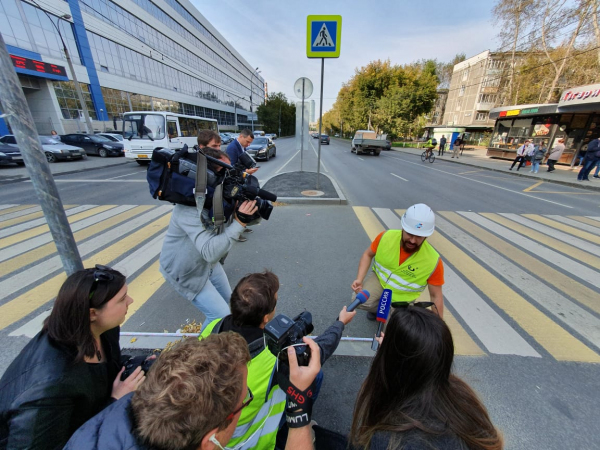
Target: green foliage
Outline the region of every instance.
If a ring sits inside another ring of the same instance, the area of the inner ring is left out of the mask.
[[[275,133],[279,135],[280,118],[281,120],[281,136],[289,136],[295,134],[295,123],[296,107],[293,102],[289,102],[284,94],[280,92],[269,94],[267,101],[259,106],[256,110],[259,122],[263,124],[265,133]]]
[[[391,65],[390,61],[377,61],[370,62],[367,66],[356,70],[354,75],[341,89],[332,109],[323,115],[323,128],[329,132],[338,133],[343,128],[345,134],[352,133],[358,129],[371,129],[394,136],[416,135],[424,124],[424,115],[431,111],[436,101],[436,90],[438,81],[436,61],[426,60],[406,65]]]

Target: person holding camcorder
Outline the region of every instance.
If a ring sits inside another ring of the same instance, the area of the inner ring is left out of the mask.
[[[242,450],[255,448],[265,450],[284,448],[288,429],[302,425],[310,415],[312,403],[316,400],[322,379],[321,372],[306,393],[299,393],[306,398],[303,410],[287,416],[287,420],[282,420],[288,405],[286,393],[295,391],[287,380],[290,364],[287,348],[293,349],[297,364],[304,367],[310,364],[312,348],[305,344],[304,337],[313,330],[311,313],[305,311],[293,319],[281,314],[276,316],[279,282],[278,277],[270,271],[245,275],[237,284],[231,296],[231,314],[222,319],[213,321],[205,327],[199,339],[204,339],[208,336],[233,331],[240,334],[246,341],[252,358],[248,366],[248,386],[254,394],[254,401],[241,413],[236,430],[227,447]],[[344,327],[350,322],[356,313],[346,311],[345,306],[335,323],[313,341],[319,346],[321,365],[333,353],[339,344]]]
[[[227,276],[219,261],[227,255],[234,242],[241,234],[248,223],[255,219],[257,211],[256,200],[244,200],[234,205],[233,220],[219,232],[214,228],[209,212],[212,207],[212,199],[207,196],[201,214],[197,207],[180,204],[175,205],[160,256],[160,271],[177,292],[192,302],[206,317],[206,324],[229,314],[229,301],[231,290]],[[223,182],[222,172],[226,170],[218,162],[229,165],[229,157],[220,150],[221,139],[218,133],[210,130],[202,130],[198,137],[199,150],[208,155],[217,155],[207,164],[212,176],[218,179],[217,184]]]

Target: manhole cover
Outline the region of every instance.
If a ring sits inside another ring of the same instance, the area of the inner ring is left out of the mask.
[[[305,196],[315,197],[324,195],[324,192],[315,190],[305,190],[307,191],[302,191],[301,194]]]

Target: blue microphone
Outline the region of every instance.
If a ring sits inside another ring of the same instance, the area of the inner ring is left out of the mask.
[[[361,290],[356,296],[355,299],[350,305],[347,309],[347,312],[351,312],[355,310],[360,304],[363,304],[369,299],[370,295],[369,291],[365,290]]]
[[[379,302],[376,317],[376,319],[379,323],[378,330],[375,336],[380,337],[384,326],[388,319],[392,301],[392,291],[389,289],[384,289]],[[375,351],[377,350],[379,345],[378,341],[374,338],[372,342],[372,350]]]

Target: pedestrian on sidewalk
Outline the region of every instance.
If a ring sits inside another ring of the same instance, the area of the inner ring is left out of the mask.
[[[548,166],[547,172],[553,172],[555,169],[554,164],[559,161],[565,149],[565,144],[564,146],[565,138],[560,138],[556,141],[559,142],[555,146],[549,153],[547,162]]]
[[[529,146],[532,141],[526,140],[523,145],[522,145],[517,149],[516,156],[512,164],[509,169],[511,171],[518,161],[519,165],[517,168],[517,171],[525,164],[527,155],[531,149]]]
[[[545,140],[538,145],[534,147],[535,149],[533,154],[531,158],[532,168],[530,172],[534,173],[538,173],[540,164],[544,157],[547,152],[546,144]]]
[[[600,158],[600,137],[589,142],[587,149],[586,156],[584,160],[583,165],[577,177],[578,181],[589,181],[589,174],[596,165]]]
[[[439,145],[438,156],[443,156],[444,154],[445,148],[447,141],[445,135],[442,135]]]
[[[459,156],[460,148],[462,143],[462,139],[459,137],[457,137],[453,144],[453,153],[452,158],[455,158],[455,156],[458,160]]]

